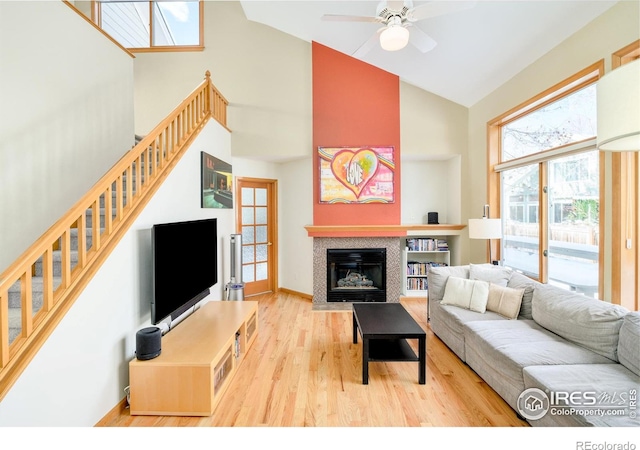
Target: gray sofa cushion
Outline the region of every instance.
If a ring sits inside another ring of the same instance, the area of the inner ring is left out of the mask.
[[[443,297],[447,280],[451,276],[468,279],[469,277],[469,265],[465,266],[452,266],[430,267],[428,273],[428,302],[441,301]]]
[[[432,331],[463,361],[465,361],[464,324],[473,321],[500,320],[507,320],[495,312],[486,311],[484,314],[454,306],[444,305],[440,302],[435,302],[430,308],[430,326]]]
[[[591,299],[583,295],[563,290],[553,286],[545,285],[537,287],[534,291],[532,301],[532,312],[533,318],[538,324],[570,341],[580,345],[612,360],[617,362],[618,342],[619,333],[624,317],[628,312],[625,308],[598,300]]]
[[[507,284],[507,287],[514,288],[524,288],[525,292],[524,292],[521,306],[519,314],[519,318],[528,319],[533,319],[531,308],[533,293],[536,286],[540,285],[542,284],[518,272],[514,271],[511,276]]]
[[[461,330],[461,326],[456,324],[451,318],[451,313],[447,310],[454,307],[440,305],[442,302],[435,302],[429,304],[429,309],[430,319],[429,321],[430,327],[434,334],[443,341],[445,345],[457,355],[463,362],[465,361],[464,346],[464,335]]]
[[[512,270],[504,267],[490,264],[470,264],[469,278],[473,280],[480,280],[506,287],[512,273]]]
[[[636,375],[640,376],[640,312],[631,312],[625,315],[619,334],[618,351],[618,358],[621,364],[622,364]]]
[[[542,327],[532,320],[495,320],[491,321],[476,321],[468,322],[465,327],[465,355],[467,364],[495,390],[513,409],[517,411],[517,399],[525,388],[522,371],[524,367],[535,365],[574,364],[614,364],[611,360],[566,340]]]
[[[608,414],[603,416],[596,413],[582,415],[578,414],[553,414],[550,409],[541,419],[528,421],[534,426],[640,426],[640,418],[630,416],[630,390],[640,391],[640,378],[620,364],[593,364],[585,365],[576,365],[538,366],[530,366],[523,369],[525,388],[538,388],[548,394],[552,392],[561,392],[578,393],[591,392],[595,396],[597,404],[595,408],[587,405],[584,409],[602,410],[616,406],[626,408],[626,413],[622,415]],[[565,412],[567,408],[560,408]]]

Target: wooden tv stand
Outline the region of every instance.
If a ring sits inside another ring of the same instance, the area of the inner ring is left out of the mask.
[[[130,381],[130,415],[143,415],[210,416],[229,385],[248,349],[255,339],[258,328],[258,301],[212,301],[207,303],[161,338],[161,355],[151,360],[133,360],[129,363]]]

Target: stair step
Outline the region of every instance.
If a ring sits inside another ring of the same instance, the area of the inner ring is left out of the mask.
[[[89,208],[86,212],[86,224],[87,228],[89,228],[93,226],[93,210]],[[106,212],[105,208],[100,206],[99,211],[99,215],[101,228],[104,224],[104,220]],[[114,205],[112,209],[111,217],[114,218],[116,210]]]
[[[71,266],[72,270],[77,264],[78,260],[78,229],[73,227],[70,231],[70,250]],[[62,253],[59,249],[52,252],[53,272],[54,277],[60,277],[62,273]],[[87,227],[86,230],[86,246],[87,250],[90,250],[93,244],[93,228]],[[34,276],[39,277],[43,276],[42,263],[42,258],[39,258],[34,265]]]
[[[123,198],[126,203],[127,193],[126,191],[127,187],[127,177],[123,175]],[[112,204],[115,205],[116,197],[117,199],[117,194],[116,189],[112,187],[111,196],[112,200]],[[101,195],[99,202],[99,206],[104,209],[105,200],[104,195]],[[133,185],[132,186],[132,191],[135,195],[136,187],[135,183],[136,179],[135,173],[132,178]],[[144,183],[145,176],[142,172],[142,180]]]
[[[60,277],[62,273],[62,252],[58,250],[52,252],[53,272],[54,277]],[[72,244],[75,239],[76,244],[75,245],[76,249],[70,251],[71,266],[72,270],[77,264],[78,260],[77,241],[77,236],[74,240],[72,237]],[[36,277],[40,277],[43,275],[42,268],[42,258],[39,258],[36,262],[34,266],[34,274]]]
[[[41,309],[43,302],[43,277],[32,277],[32,304],[34,313]],[[21,308],[21,294],[19,282],[16,282],[8,291],[8,304],[9,308]],[[53,277],[53,285],[54,291],[61,283],[61,277]]]
[[[13,342],[14,339],[20,335],[22,329],[21,316],[21,312],[19,308],[9,308],[9,343]]]
[[[70,232],[71,244],[71,251],[78,251],[78,228],[72,228]],[[93,228],[87,228],[85,231],[87,249],[91,248],[93,241]]]
[[[21,298],[20,281],[11,286],[8,291],[9,333],[9,343],[13,342],[20,334],[22,329]],[[42,308],[43,298],[42,257],[34,265],[34,275],[31,280],[32,286],[32,306],[34,315]],[[52,252],[53,268],[53,285],[54,291],[61,283],[61,262],[62,258],[61,251],[57,250]],[[78,259],[78,229],[73,227],[70,231],[71,259],[71,268],[76,267]],[[87,250],[93,245],[93,211],[90,207],[86,212],[86,230]],[[106,212],[104,203],[105,197],[101,196],[99,203],[99,213],[101,224],[103,224]],[[127,186],[127,178],[126,173],[123,177],[123,198],[126,206],[127,198],[126,192]],[[112,193],[112,217],[115,217],[115,202],[118,193],[113,188]],[[147,174],[145,170],[145,161],[141,161],[141,182],[145,181]],[[134,162],[131,180],[134,194],[136,185],[136,173]],[[144,137],[136,135],[136,144]]]
[[[78,250],[78,232],[79,234],[78,228],[70,228],[70,248],[73,252]],[[93,244],[93,228],[90,227],[86,227],[85,232],[87,243],[87,249],[91,248]],[[104,230],[99,231],[102,233]]]
[[[105,201],[104,196],[101,196],[99,203],[99,207],[101,208],[105,208]],[[111,194],[112,200],[112,205],[114,205],[115,206],[117,194],[115,191],[112,191],[112,196]],[[123,198],[125,202],[127,198],[126,191],[123,194]]]
[[[134,165],[134,170],[131,178],[133,183],[132,187],[132,191],[135,195],[136,189],[136,182],[135,163]],[[124,200],[126,201],[127,177],[126,175],[123,175],[123,184],[122,189],[124,190],[123,195]],[[145,166],[144,161],[141,165],[141,177],[143,184],[146,176],[145,169],[144,171]],[[115,204],[115,201],[117,194],[116,190],[112,185],[112,204]],[[99,203],[101,208],[104,208],[104,196],[102,196]]]

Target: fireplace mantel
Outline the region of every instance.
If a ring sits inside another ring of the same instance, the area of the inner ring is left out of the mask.
[[[460,224],[411,224],[409,225],[309,225],[305,226],[309,237],[396,237],[427,234],[435,236],[440,235],[458,235],[467,226]]]

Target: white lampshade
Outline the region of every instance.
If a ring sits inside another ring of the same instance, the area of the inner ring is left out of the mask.
[[[394,51],[402,49],[408,44],[409,38],[409,30],[401,25],[394,26],[389,26],[385,29],[384,29],[380,35],[380,44],[383,49],[389,51]]]
[[[640,151],[640,60],[635,60],[611,71],[597,83],[597,147],[604,151]]]
[[[469,238],[474,239],[500,239],[502,236],[502,224],[501,219],[496,219],[483,218],[479,219],[469,219],[468,224]]]

